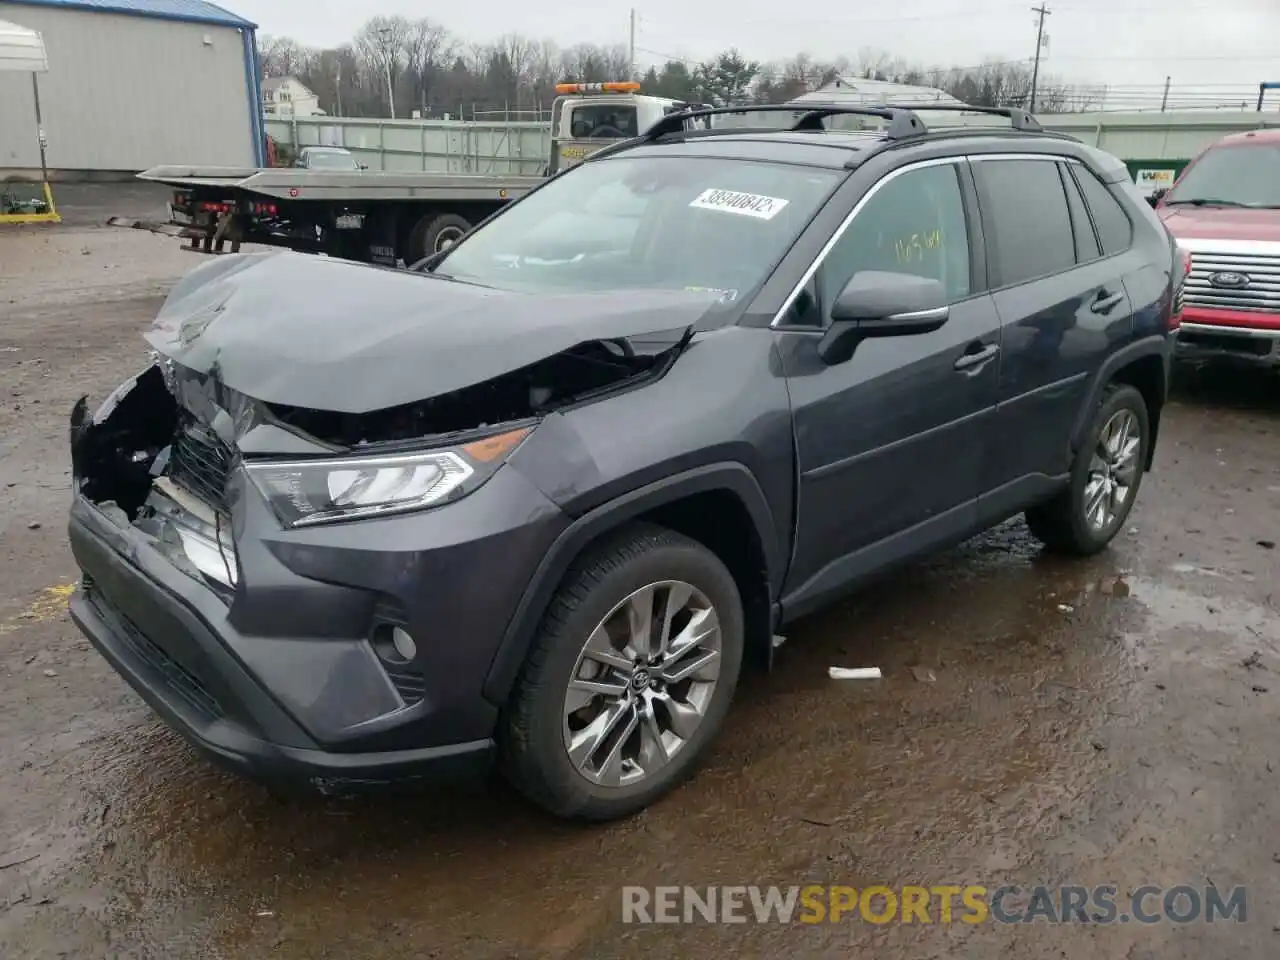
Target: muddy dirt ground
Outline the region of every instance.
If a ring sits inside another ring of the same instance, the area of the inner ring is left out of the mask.
[[[68,225],[0,233],[0,958],[134,958],[677,957],[1086,958],[1274,958],[1280,950],[1280,539],[1280,378],[1224,374],[1184,382],[1167,414],[1155,472],[1148,476],[1127,531],[1108,552],[1086,563],[1044,558],[1018,522],[906,570],[791,631],[772,674],[748,676],[711,762],[693,782],[638,818],[598,828],[569,827],[536,814],[498,783],[352,800],[282,799],[210,767],[155,718],[79,636],[64,608],[76,575],[63,530],[69,492],[66,414],[81,393],[97,399],[145,361],[140,333],[169,283],[196,262],[167,237],[92,226],[105,212],[149,217],[157,196],[144,192],[64,204]],[[622,884],[853,884],[1116,884],[1122,896],[1143,884],[1248,887],[1245,922],[1138,925],[759,925],[627,926],[619,922]],[[867,683],[828,680],[828,665],[880,665],[885,679]]]

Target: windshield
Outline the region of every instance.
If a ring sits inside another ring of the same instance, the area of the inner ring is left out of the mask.
[[[346,154],[325,152],[327,153],[309,153],[307,162],[309,166],[313,168],[340,169],[352,170],[358,169],[358,165],[353,156]]]
[[[1280,208],[1280,145],[1256,144],[1237,146],[1222,146],[1210,150],[1191,166],[1166,197],[1165,204],[1191,203],[1262,208]]]
[[[452,248],[435,269],[439,274],[495,287],[536,292],[629,289],[701,289],[719,292],[727,303],[743,297],[760,285],[844,175],[838,171],[719,158],[669,157],[620,157],[582,164],[523,199]]]

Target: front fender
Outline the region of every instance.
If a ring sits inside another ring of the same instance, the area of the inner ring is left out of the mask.
[[[716,491],[727,491],[738,497],[754,524],[764,554],[770,602],[776,601],[781,582],[782,564],[773,518],[763,491],[748,467],[736,462],[721,462],[690,469],[636,489],[583,514],[558,536],[531,578],[510,621],[485,679],[484,697],[500,706],[507,700],[543,614],[572,562],[588,545],[602,535],[651,510],[689,496]]]

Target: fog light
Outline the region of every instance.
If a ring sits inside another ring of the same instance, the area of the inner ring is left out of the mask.
[[[413,661],[416,656],[416,645],[411,636],[402,628],[398,626],[392,630],[392,643],[397,654],[406,661]]]

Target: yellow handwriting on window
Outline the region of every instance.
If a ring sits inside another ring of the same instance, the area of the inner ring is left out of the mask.
[[[942,230],[938,228],[927,232],[914,233],[909,236],[900,238],[893,243],[898,265],[917,263],[923,261],[929,252],[941,249],[943,242]]]

